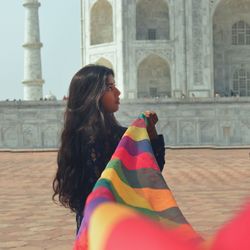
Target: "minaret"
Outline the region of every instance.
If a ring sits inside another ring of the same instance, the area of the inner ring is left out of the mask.
[[[24,79],[22,82],[24,85],[24,100],[40,100],[43,96],[43,86],[44,80],[42,79],[41,58],[40,50],[43,44],[40,41],[39,27],[39,23],[38,8],[40,7],[40,3],[36,0],[23,0],[23,5],[25,8],[25,32],[23,48],[24,48]]]

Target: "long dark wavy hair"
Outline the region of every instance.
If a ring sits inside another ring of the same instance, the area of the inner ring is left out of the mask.
[[[110,75],[114,76],[113,70],[104,66],[96,65],[87,65],[78,71],[73,77],[70,84],[67,104],[64,116],[64,125],[61,137],[61,144],[58,153],[57,161],[58,167],[53,183],[53,188],[54,192],[52,199],[56,201],[55,197],[58,195],[59,202],[64,206],[69,208],[73,211],[76,212],[81,205],[81,197],[84,192],[84,181],[87,177],[85,172],[83,155],[84,149],[84,145],[87,145],[90,141],[94,141],[100,135],[104,142],[109,136],[110,131],[119,126],[113,114],[105,113],[101,103],[101,98],[106,88],[107,77]]]

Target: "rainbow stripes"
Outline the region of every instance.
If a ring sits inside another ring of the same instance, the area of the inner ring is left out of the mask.
[[[182,248],[178,249],[188,249],[188,245],[201,240],[200,236],[191,227],[186,220],[178,207],[170,189],[168,187],[160,171],[153,153],[146,128],[147,119],[142,114],[126,131],[106,168],[88,198],[85,206],[84,217],[74,245],[74,249],[112,250],[155,249],[167,249],[165,244],[169,245],[180,233],[182,237],[178,242]],[[165,236],[169,233],[169,237]]]

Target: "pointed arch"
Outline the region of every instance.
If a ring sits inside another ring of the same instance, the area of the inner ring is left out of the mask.
[[[91,45],[95,45],[104,43],[108,43],[113,41],[113,12],[112,5],[106,0],[99,0],[92,6],[90,14],[90,43]]]
[[[169,11],[168,3],[164,0],[146,0],[142,1],[138,1],[136,4],[136,40],[168,40],[170,37]]]
[[[109,60],[103,57],[99,58],[96,62],[96,64],[105,66],[111,69],[113,69],[113,65],[112,64]]]
[[[243,63],[246,67],[250,66],[250,60],[247,55],[247,52],[250,48],[250,17],[249,13],[250,9],[250,0],[222,0],[216,3],[216,7],[213,14],[213,49],[214,53],[213,57],[214,61],[214,91],[222,96],[229,96],[233,94],[234,77],[232,73],[235,68],[240,68]]]
[[[168,62],[161,57],[155,54],[151,54],[144,59],[139,65],[137,71],[137,83],[138,97],[141,98],[149,97],[153,98],[158,97],[171,97],[171,91],[172,93],[171,85],[171,81],[170,68]]]

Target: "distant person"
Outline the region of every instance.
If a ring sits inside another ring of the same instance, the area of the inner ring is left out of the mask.
[[[61,204],[76,213],[77,231],[78,232],[83,216],[83,211],[86,199],[90,193],[105,167],[109,161],[126,129],[119,125],[114,116],[114,112],[118,111],[120,102],[120,92],[115,83],[113,70],[103,66],[97,65],[88,65],[78,71],[74,76],[70,84],[68,97],[65,114],[64,127],[61,136],[61,144],[58,153],[57,163],[58,167],[53,183],[53,201],[58,194]],[[163,136],[157,134],[155,125],[158,120],[156,113],[148,111],[144,113],[149,119],[148,131],[154,153],[160,168],[162,171],[164,164],[164,157],[165,153]]]

